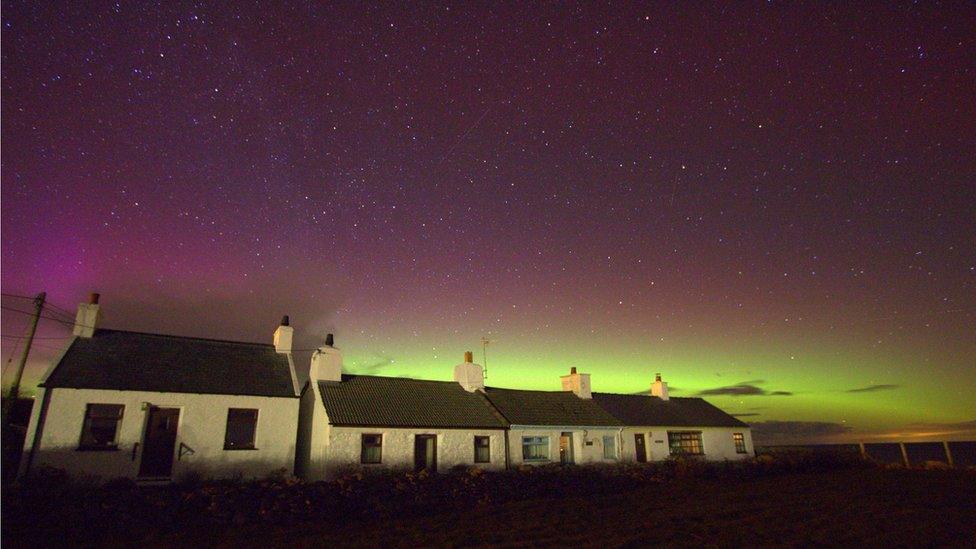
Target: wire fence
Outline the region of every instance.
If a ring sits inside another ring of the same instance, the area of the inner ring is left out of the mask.
[[[927,467],[942,466],[966,468],[976,467],[976,441],[929,441],[925,442],[885,442],[805,445],[769,445],[756,447],[756,455],[772,455],[800,451],[818,453],[829,455],[859,455],[866,459],[883,464],[899,465],[907,467]]]

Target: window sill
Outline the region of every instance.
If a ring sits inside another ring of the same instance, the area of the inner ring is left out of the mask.
[[[118,446],[105,447],[79,446],[81,447],[76,448],[76,451],[83,452],[115,452],[119,451]]]
[[[254,447],[224,447],[225,452],[226,451],[239,451],[258,450],[258,448]]]

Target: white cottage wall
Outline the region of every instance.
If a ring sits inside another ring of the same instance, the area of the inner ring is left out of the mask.
[[[563,432],[573,432],[573,442],[574,464],[584,464],[617,463],[620,455],[620,428],[610,427],[603,428],[599,427],[584,428],[576,426],[558,427],[551,427],[513,426],[508,432],[510,451],[510,460],[512,465],[542,465],[560,462],[560,437]],[[524,437],[537,437],[544,436],[549,437],[549,460],[523,460],[522,442]],[[614,459],[604,458],[603,436],[613,436],[617,445]],[[587,445],[587,440],[593,444]]]
[[[299,439],[297,443],[300,452],[298,460],[299,469],[297,474],[306,480],[313,481],[324,480],[328,478],[326,452],[332,427],[329,423],[317,382],[310,382],[301,397],[301,403]]]
[[[439,429],[371,427],[344,427],[332,426],[326,451],[327,471],[328,477],[350,470],[409,470],[414,468],[414,436],[419,435],[436,435],[437,465],[439,472],[445,472],[458,465],[471,466],[494,470],[505,469],[504,431],[500,429]],[[378,464],[360,464],[362,434],[383,434],[382,462]],[[490,463],[474,463],[474,436],[490,436]]]
[[[668,459],[670,455],[670,450],[668,442],[668,431],[701,431],[704,458],[709,461],[738,460],[754,457],[754,450],[750,428],[710,427],[668,427],[658,426],[656,427],[625,427],[622,434],[622,443],[620,449],[621,461],[628,462],[636,462],[636,449],[635,434],[644,434],[647,461],[659,461]],[[733,438],[733,433],[743,433],[746,446],[746,453],[737,453]]]
[[[295,461],[295,438],[298,427],[299,400],[295,398],[57,388],[50,390],[50,400],[40,439],[34,451],[32,469],[48,466],[63,469],[75,476],[90,476],[105,479],[121,477],[136,478],[138,474],[143,440],[148,411],[143,409],[143,403],[181,409],[175,446],[172,477],[177,479],[193,471],[207,478],[260,477],[279,472],[292,475]],[[120,404],[125,406],[118,432],[118,450],[104,451],[78,451],[86,408],[90,404]],[[253,450],[225,450],[224,445],[228,408],[259,409]],[[180,442],[192,449],[193,453],[177,458]],[[32,417],[29,432],[31,439],[35,431],[37,410]],[[25,459],[30,450],[28,445],[25,449]]]

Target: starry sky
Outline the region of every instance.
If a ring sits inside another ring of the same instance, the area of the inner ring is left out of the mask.
[[[976,8],[972,3],[910,4],[653,3],[298,4],[234,3],[45,3],[10,1],[2,9],[2,315],[4,380],[11,378],[34,294],[46,290],[49,299],[25,377],[33,385],[67,341],[72,312],[91,290],[101,292],[104,327],[268,343],[281,315],[290,315],[301,349],[312,349],[333,331],[351,372],[447,380],[466,349],[485,362],[481,340],[486,337],[489,385],[555,390],[571,365],[591,374],[594,391],[640,393],[660,371],[676,396],[701,396],[773,435],[815,440],[874,437],[953,436],[976,432],[976,277]]]

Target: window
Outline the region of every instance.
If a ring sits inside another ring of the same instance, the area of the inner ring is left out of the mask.
[[[124,406],[115,404],[87,404],[79,448],[83,450],[112,450],[117,449],[117,443],[118,427],[123,415]]]
[[[539,436],[535,437],[522,437],[522,448],[523,460],[528,461],[540,461],[549,459],[549,436]]]
[[[604,459],[616,459],[615,436],[603,436],[603,455]]]
[[[700,431],[668,431],[668,438],[671,455],[703,455],[702,437]]]
[[[490,436],[474,436],[474,459],[475,463],[490,463]]]
[[[361,459],[361,463],[368,464],[372,464],[381,463],[382,453],[382,434],[362,434]]]
[[[733,438],[735,446],[736,453],[743,454],[747,453],[746,445],[743,433],[733,433]]]
[[[230,408],[228,412],[225,436],[224,450],[236,450],[255,449],[255,436],[258,413],[258,409],[246,409]]]

